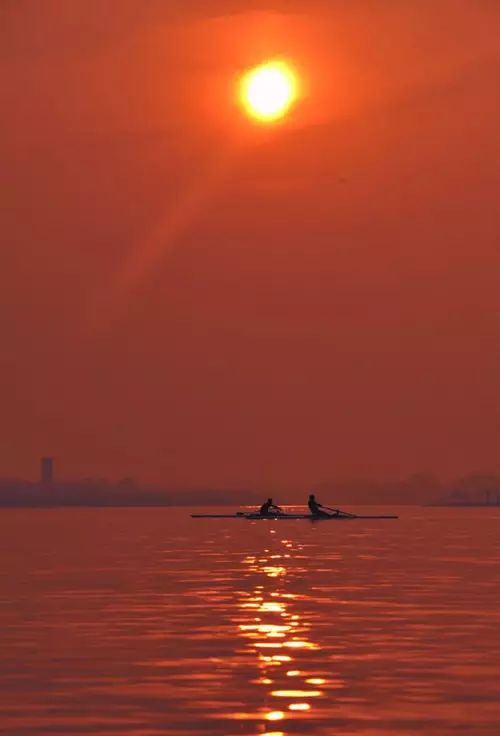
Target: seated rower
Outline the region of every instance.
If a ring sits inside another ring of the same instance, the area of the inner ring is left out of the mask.
[[[310,494],[308,501],[308,506],[313,516],[328,517],[334,515],[339,515],[338,509],[332,513],[328,512],[331,510],[329,510],[317,501],[314,494]]]
[[[259,513],[264,516],[269,515],[274,515],[282,513],[282,509],[278,506],[274,504],[272,498],[268,498],[268,499],[261,507]]]

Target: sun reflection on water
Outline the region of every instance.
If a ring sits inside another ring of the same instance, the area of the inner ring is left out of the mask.
[[[279,539],[275,537],[272,544],[280,545],[277,550],[266,549],[263,555],[247,555],[240,561],[245,567],[246,575],[254,583],[250,591],[240,591],[238,603],[240,612],[238,619],[238,631],[247,643],[246,652],[254,656],[259,675],[250,680],[251,684],[261,688],[260,695],[262,706],[257,708],[256,716],[265,722],[309,718],[316,704],[325,694],[320,686],[327,686],[327,680],[318,673],[310,671],[313,660],[309,653],[320,648],[319,642],[310,639],[311,626],[304,617],[305,596],[296,594],[290,590],[292,582],[287,575],[288,562],[301,555],[302,546],[287,539]],[[276,711],[272,706],[272,700],[279,701],[281,709]],[[270,734],[262,725],[266,736]],[[292,677],[294,688],[290,687]]]

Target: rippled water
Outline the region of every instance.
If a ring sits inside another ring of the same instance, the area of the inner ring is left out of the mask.
[[[400,521],[361,521],[325,523],[190,519],[186,510],[8,510],[0,515],[1,586],[0,591],[0,709],[2,734],[116,734],[132,736],[259,735],[410,736],[415,733],[430,736],[500,736],[500,511],[483,509],[402,509]]]

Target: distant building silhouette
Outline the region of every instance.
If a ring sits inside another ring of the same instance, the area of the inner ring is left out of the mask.
[[[54,461],[52,457],[41,457],[41,481],[42,485],[47,485],[53,482],[54,476]]]

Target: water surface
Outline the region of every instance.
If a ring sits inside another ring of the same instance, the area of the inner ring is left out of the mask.
[[[108,509],[8,510],[0,514],[0,724],[0,732],[9,736],[71,734],[142,736],[253,736],[258,734],[320,736],[500,735],[500,510],[481,509],[424,509],[400,508],[401,520],[326,523],[229,520],[192,520],[185,509]]]

